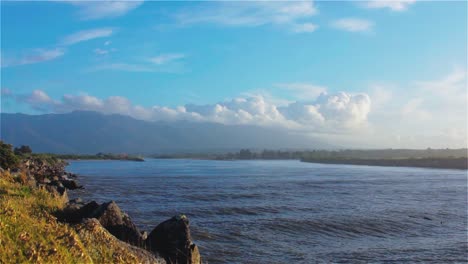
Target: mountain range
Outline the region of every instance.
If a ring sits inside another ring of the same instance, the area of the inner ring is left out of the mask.
[[[16,113],[1,113],[0,136],[2,140],[15,146],[28,145],[36,152],[71,154],[120,153],[139,154],[154,154],[192,152],[213,152],[236,151],[242,148],[261,149],[285,149],[330,148],[329,145],[311,137],[282,129],[276,129],[247,125],[226,125],[215,123],[204,123],[183,121],[165,122],[151,122],[134,119],[130,117],[116,114],[108,115],[96,112],[84,111],[77,111],[69,113],[57,114],[31,115]]]

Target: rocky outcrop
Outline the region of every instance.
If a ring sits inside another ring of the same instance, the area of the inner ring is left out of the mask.
[[[66,196],[66,190],[73,190],[82,188],[75,179],[76,175],[65,171],[66,162],[62,160],[52,160],[48,161],[40,158],[31,157],[22,161],[22,164],[19,169],[12,171],[14,177],[21,179],[19,181],[26,183],[30,186],[34,186],[45,189],[55,195]]]
[[[106,229],[113,235],[120,240],[136,246],[143,246],[144,242],[144,238],[142,234],[127,214],[121,211],[117,204],[113,201],[106,203],[100,205],[94,201],[86,204],[82,203],[81,200],[73,200],[68,203],[64,209],[56,214],[57,218],[62,221],[70,223],[80,223],[85,219],[94,218],[98,220],[102,226]]]
[[[185,264],[201,264],[201,259],[198,248],[192,241],[190,233],[189,222],[188,218],[184,215],[179,215],[161,223],[149,234],[145,244],[150,251],[159,253],[164,257],[167,263],[176,264],[174,263]]]
[[[105,232],[106,240],[113,239],[108,237],[110,233],[113,238],[117,238],[122,247],[127,248],[123,252],[132,251],[136,256],[137,262],[144,263],[201,264],[201,258],[198,248],[193,242],[190,234],[189,221],[185,215],[176,216],[158,225],[149,235],[145,232],[141,232],[126,213],[124,213],[114,201],[102,204],[95,202],[84,203],[81,199],[75,199],[68,202],[63,210],[56,212],[56,217],[60,221],[73,224],[81,235],[85,235],[89,232]],[[57,196],[61,196],[67,199],[67,190],[82,188],[75,179],[76,175],[65,172],[65,162],[59,160],[52,163],[35,158],[25,160],[21,169],[13,173],[24,183],[33,186],[44,189]],[[164,260],[158,257],[161,256]]]
[[[121,240],[133,245],[139,246],[143,246],[143,238],[141,233],[133,222],[127,214],[122,212],[121,210],[114,201],[107,203],[103,204],[94,211],[92,217],[97,219],[101,224],[105,228],[112,234]]]
[[[117,204],[113,201],[99,205],[95,201],[85,204],[80,199],[76,199],[69,202],[65,208],[56,215],[60,221],[77,224],[85,222],[89,219],[94,218],[111,234],[120,240],[128,243],[132,245],[147,249],[155,254],[163,257],[167,263],[201,264],[201,258],[198,248],[193,242],[191,238],[188,218],[184,215],[176,216],[160,224],[148,235],[144,232],[140,232],[129,216],[120,210]]]
[[[87,248],[94,248],[95,250],[93,253],[97,255],[101,254],[99,248],[104,247],[110,248],[113,250],[113,254],[115,258],[120,260],[120,263],[145,263],[161,264],[166,263],[164,259],[158,255],[138,247],[130,245],[117,239],[104,228],[102,226],[98,220],[92,218],[83,220],[83,222],[75,226],[78,236],[86,243],[93,243],[88,245],[83,245]],[[98,255],[96,258],[100,258]]]

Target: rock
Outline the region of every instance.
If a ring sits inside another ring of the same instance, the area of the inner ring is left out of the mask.
[[[56,213],[56,218],[60,221],[71,223],[79,223],[83,221],[83,219],[90,218],[92,217],[94,212],[99,208],[99,204],[94,201],[84,205],[82,203],[70,201],[65,207],[62,211]]]
[[[84,201],[80,198],[76,198],[71,200],[70,199],[69,204],[82,204],[83,202]]]
[[[62,183],[64,187],[68,189],[73,190],[78,189],[83,187],[79,185],[78,184],[75,180],[61,180],[60,182]]]
[[[192,241],[191,238],[188,218],[184,215],[179,215],[161,223],[149,234],[146,240],[146,247],[153,252],[161,254],[165,259],[167,263],[174,264],[176,263],[181,264],[201,264],[201,259],[198,248]]]
[[[116,203],[113,201],[108,203],[103,204],[93,212],[92,217],[98,219],[102,226],[108,230],[112,234],[119,239],[123,241],[131,244],[137,246],[142,246],[144,241],[143,237],[138,229],[127,214],[123,213]]]
[[[105,229],[104,229],[97,219],[87,219],[75,227],[78,235],[86,248],[92,248],[98,251],[100,247],[107,247],[113,254],[111,255],[115,258],[114,263],[145,263],[160,264],[165,263],[164,259],[143,249],[132,246],[119,240],[113,236]]]
[[[68,199],[68,195],[65,188],[58,186],[47,184],[39,184],[40,189],[41,187],[48,191],[49,192],[53,195],[58,196],[60,196],[66,199]]]

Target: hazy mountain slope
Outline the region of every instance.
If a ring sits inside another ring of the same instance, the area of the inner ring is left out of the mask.
[[[326,148],[327,144],[319,143],[311,138],[282,131],[252,126],[228,126],[220,124],[210,123],[176,122],[147,122],[120,115],[104,115],[99,113],[79,111],[65,114],[30,115],[1,113],[0,139],[15,145],[28,144],[37,152],[70,153],[122,152],[133,153],[154,153],[188,151],[209,151],[245,148],[305,148],[309,147]]]

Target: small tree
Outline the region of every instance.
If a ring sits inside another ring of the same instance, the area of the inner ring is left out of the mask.
[[[14,168],[18,165],[19,161],[19,158],[15,155],[13,151],[13,147],[11,144],[7,144],[2,141],[0,141],[0,167],[4,169],[10,169]]]
[[[29,146],[23,145],[18,148],[18,147],[14,149],[14,153],[17,155],[31,154],[32,152],[31,148]]]

